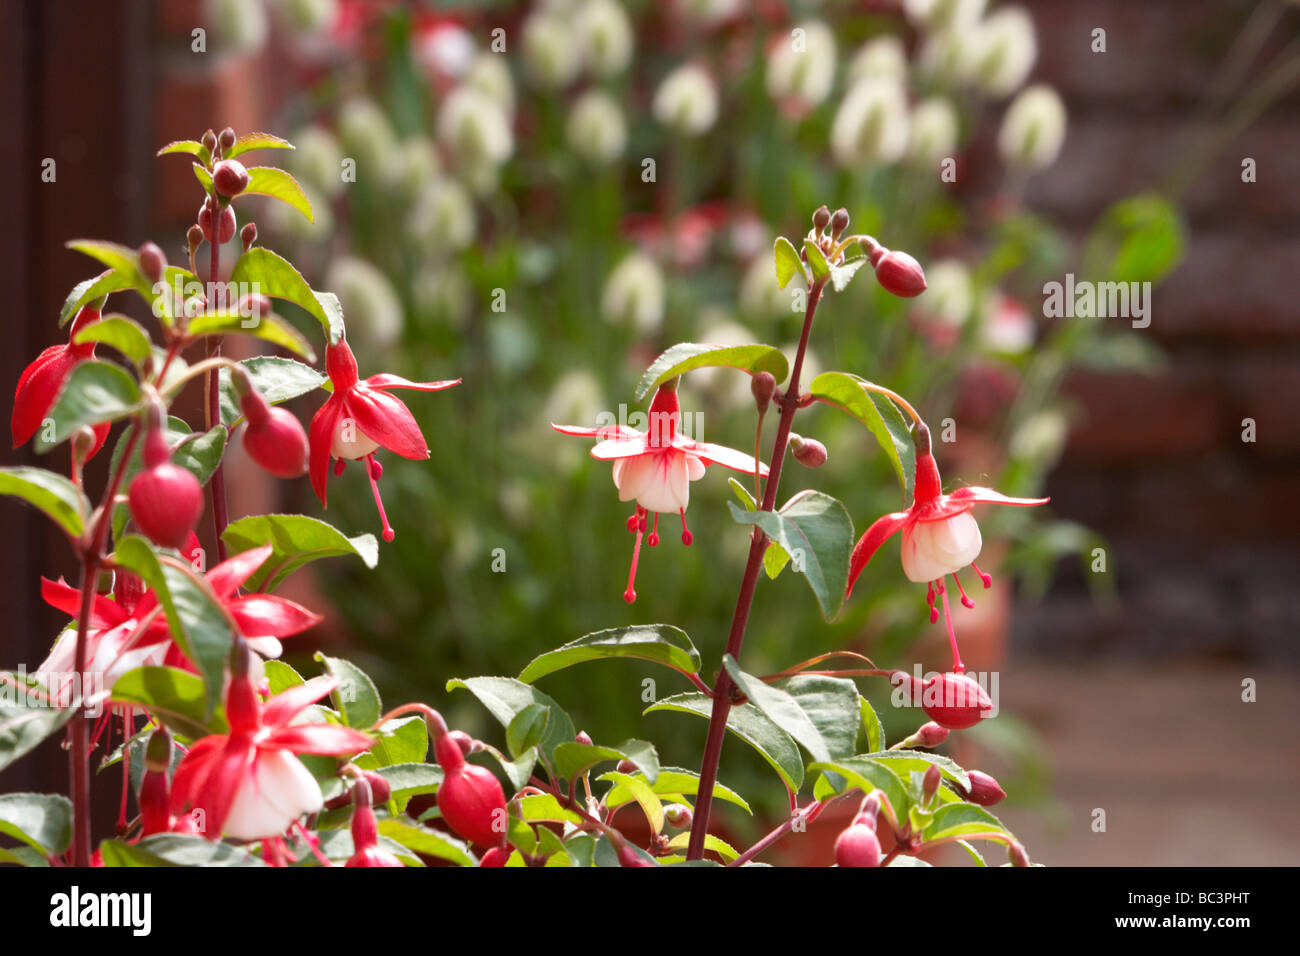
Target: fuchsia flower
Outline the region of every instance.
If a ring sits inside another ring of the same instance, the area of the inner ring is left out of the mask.
[[[942,493],[940,476],[932,453],[929,429],[919,422],[914,429],[916,461],[913,504],[908,510],[885,515],[870,526],[857,543],[851,555],[846,597],[850,596],[855,582],[868,562],[885,540],[901,530],[901,559],[904,572],[911,581],[929,584],[927,596],[932,622],[937,621],[936,592],[941,597],[947,615],[948,601],[943,579],[951,574],[966,607],[974,607],[955,574],[969,564],[980,577],[985,588],[991,587],[992,577],[973,564],[983,546],[978,524],[970,512],[974,505],[981,503],[1023,506],[1042,505],[1050,499],[1013,498],[984,487],[961,487],[946,495]],[[953,637],[954,670],[960,674],[963,670]],[[951,618],[948,622],[951,637]]]
[[[230,728],[229,733],[211,735],[196,742],[177,768],[171,789],[171,811],[175,816],[201,809],[205,837],[215,841],[223,834],[242,841],[277,838],[302,815],[321,811],[324,800],[314,777],[294,755],[302,753],[336,756],[349,755],[369,749],[371,739],[361,731],[335,724],[292,722],[309,706],[332,691],[338,684],[337,678],[317,677],[261,702],[250,674],[252,652],[244,641],[237,641],[231,655],[231,678],[226,697],[226,714]]]
[[[436,392],[459,384],[462,379],[417,383],[385,372],[360,380],[356,358],[343,338],[327,348],[326,367],[333,386],[333,394],[314,416],[309,433],[310,457],[309,467],[312,486],[323,506],[327,505],[326,489],[330,457],[336,458],[335,474],[341,474],[347,460],[366,459],[368,474],[383,527],[383,538],[391,542],[396,535],[388,522],[378,488],[383,467],[374,459],[374,452],[381,446],[407,459],[426,459],[430,453],[423,434],[407,406],[388,392],[396,387]]]
[[[24,370],[16,387],[11,423],[12,442],[15,448],[31,439],[49,414],[73,369],[79,362],[95,357],[95,343],[74,344],[73,340],[79,332],[100,320],[100,311],[86,305],[77,314],[70,327],[68,344],[48,347]],[[86,456],[87,461],[103,446],[109,432],[109,423],[94,425],[95,442]]]
[[[657,526],[659,513],[677,513],[681,516],[683,544],[689,545],[694,538],[687,527],[684,513],[689,501],[689,483],[703,477],[707,464],[718,464],[742,472],[767,476],[767,466],[756,462],[752,456],[724,446],[695,440],[678,432],[680,410],[675,383],[658,388],[650,406],[648,431],[644,433],[625,425],[592,428],[551,424],[553,428],[564,434],[602,439],[591,450],[592,457],[613,461],[613,478],[621,501],[636,500],[636,511],[627,521],[628,530],[636,535],[629,581],[624,597],[628,604],[636,600],[634,585],[642,537],[647,530],[649,513],[656,513],[648,538],[649,547],[659,544]]]

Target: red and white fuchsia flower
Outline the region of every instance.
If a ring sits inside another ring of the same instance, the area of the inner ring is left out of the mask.
[[[461,379],[418,383],[384,372],[360,380],[356,360],[345,339],[341,340],[327,348],[326,368],[333,387],[333,394],[314,416],[309,433],[311,484],[323,506],[327,505],[326,489],[331,457],[336,458],[335,474],[341,474],[347,460],[364,460],[383,527],[383,538],[391,542],[396,535],[388,522],[378,488],[382,467],[373,456],[381,446],[407,459],[429,458],[429,447],[411,412],[401,400],[388,393],[397,387],[434,392],[460,384]]]
[[[914,582],[929,584],[927,595],[932,622],[937,621],[936,593],[942,598],[954,652],[954,672],[964,671],[953,635],[944,578],[951,575],[959,591],[963,605],[973,608],[974,602],[965,592],[955,572],[969,565],[977,572],[985,588],[991,587],[992,577],[974,564],[983,546],[978,524],[970,512],[974,505],[981,503],[1023,506],[1042,505],[1050,499],[1012,498],[988,488],[972,486],[958,488],[949,494],[943,494],[940,476],[932,451],[929,428],[919,421],[914,428],[915,460],[914,501],[908,510],[885,515],[872,524],[858,541],[851,555],[846,598],[851,594],[855,582],[868,562],[885,540],[901,530],[901,560],[905,575]]]
[[[685,511],[689,501],[689,483],[703,477],[708,464],[717,464],[752,475],[756,469],[763,478],[768,474],[767,466],[756,462],[751,455],[720,445],[695,440],[677,431],[681,415],[675,380],[658,388],[650,406],[647,432],[642,432],[625,425],[594,428],[552,424],[553,428],[564,434],[602,439],[591,450],[592,457],[613,462],[613,478],[621,501],[636,501],[636,511],[627,521],[628,530],[636,535],[631,568],[624,599],[631,604],[636,598],[634,585],[642,538],[647,530],[649,513],[655,513],[654,524],[649,528],[648,543],[652,548],[660,542],[657,527],[659,513],[678,513],[681,519],[683,544],[689,545],[694,538],[686,525]]]
[[[73,369],[79,362],[95,357],[95,343],[74,344],[74,340],[79,332],[100,320],[100,310],[85,305],[77,314],[70,327],[68,343],[47,348],[24,370],[16,387],[11,423],[11,437],[15,448],[31,439],[48,416]],[[107,437],[110,426],[105,423],[94,426],[95,441],[84,459],[88,460],[99,451]]]
[[[211,735],[196,742],[177,768],[172,784],[171,811],[175,816],[202,810],[203,835],[214,841],[222,835],[245,841],[278,837],[303,815],[321,810],[323,801],[317,781],[295,755],[303,753],[337,756],[354,754],[370,748],[370,738],[358,730],[334,724],[293,722],[309,706],[332,691],[339,682],[333,677],[315,678],[263,701],[259,697],[250,672],[252,654],[246,643],[237,639],[231,655],[231,677],[226,696],[226,714],[230,729],[226,734]]]

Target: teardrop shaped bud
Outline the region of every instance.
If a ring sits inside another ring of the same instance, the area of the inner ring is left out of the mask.
[[[505,847],[493,847],[484,853],[479,862],[479,867],[504,867],[509,859],[511,852],[509,848]]]
[[[260,393],[253,391],[241,399],[241,406],[247,421],[243,439],[244,449],[254,461],[273,476],[286,479],[299,477],[308,470],[309,445],[306,433],[296,416],[282,407],[268,405]]]
[[[255,222],[249,222],[244,225],[240,232],[242,247],[242,252],[247,252],[256,240],[258,235],[258,230]]]
[[[201,139],[201,144],[211,153],[216,150],[218,144],[217,135],[209,128],[203,135]]]
[[[769,372],[763,371],[753,376],[751,382],[751,391],[755,399],[757,409],[760,415],[765,414],[769,406],[776,387],[775,377]]]
[[[831,214],[827,206],[822,205],[814,212],[812,220],[815,232],[820,233],[824,231],[831,218]]]
[[[227,126],[220,133],[217,140],[223,152],[227,151],[235,144],[237,137],[235,132],[232,127]]]
[[[933,721],[950,730],[962,730],[973,726],[993,711],[990,697],[977,681],[965,674],[945,673],[922,682],[921,697],[922,708]]]
[[[885,249],[873,263],[877,279],[883,288],[895,295],[904,298],[914,297],[922,293],[927,287],[923,270],[915,258],[906,253]]]
[[[144,456],[145,468],[132,479],[128,493],[129,509],[134,522],[146,536],[160,546],[177,549],[181,548],[203,512],[204,503],[201,485],[192,473],[172,463],[164,432],[161,428],[150,429],[145,440]]]
[[[250,176],[245,166],[237,160],[227,159],[217,163],[212,172],[213,185],[218,193],[227,197],[233,197],[243,192],[248,187]]]
[[[850,220],[849,214],[846,209],[841,207],[835,211],[830,220],[830,224],[831,234],[833,239],[838,239],[848,225]]]
[[[155,243],[150,241],[143,244],[138,251],[142,271],[151,284],[162,280],[167,266],[167,259],[161,248]]]
[[[675,803],[665,807],[665,819],[670,826],[679,829],[689,829],[693,823],[693,810],[685,804]]]
[[[987,807],[996,805],[1006,798],[1006,793],[991,775],[977,770],[969,770],[968,774],[970,781],[970,787],[967,793],[967,799],[974,803]]]
[[[575,737],[575,742],[581,745],[592,746],[593,742],[589,734],[584,730],[578,732]]]
[[[800,437],[797,443],[792,440],[791,444],[793,456],[798,462],[806,467],[815,468],[822,466],[827,460],[827,450],[823,443],[815,439]]]
[[[445,823],[461,837],[474,844],[499,845],[505,836],[507,817],[504,793],[496,776],[484,767],[462,762],[458,771],[448,771],[444,764],[445,777],[437,793],[437,804]]]
[[[950,734],[950,730],[931,720],[920,727],[915,735],[916,741],[920,746],[931,748],[939,746],[946,741]]]
[[[931,764],[924,774],[922,785],[922,791],[927,800],[933,797],[937,792],[942,779],[942,773],[937,765]]]
[[[880,843],[874,829],[864,824],[854,823],[839,834],[834,845],[834,855],[837,864],[842,867],[874,867],[879,865],[882,858]]]

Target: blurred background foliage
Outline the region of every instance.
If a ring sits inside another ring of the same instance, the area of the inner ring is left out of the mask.
[[[1131,197],[1102,212],[1082,247],[1022,202],[1027,177],[1050,174],[1068,119],[1054,91],[1030,84],[1037,48],[1032,22],[1020,7],[962,0],[908,0],[905,4],[572,0],[519,4],[217,1],[208,5],[227,45],[265,43],[269,24],[284,24],[296,90],[277,128],[299,146],[287,163],[308,188],[317,214],[314,227],[287,215],[265,222],[267,244],[291,256],[315,286],[338,293],[364,374],[383,369],[417,379],[464,376],[463,388],[409,401],[433,448],[428,466],[386,462],[385,500],[398,533],[374,574],[339,563],[322,582],[355,638],[354,656],[392,699],[435,699],[454,722],[487,733],[484,714],[442,688],[449,676],[518,673],[534,655],[591,631],[627,623],[670,622],[688,631],[712,668],[721,653],[747,546],[723,503],[731,494],[719,468],[694,486],[691,547],[671,535],[643,557],[635,606],[621,601],[632,546],[607,465],[588,458],[586,443],[553,433],[549,421],[588,425],[630,403],[635,380],[658,352],[677,341],[762,342],[794,350],[803,303],[776,286],[771,251],[775,235],[802,236],[817,205],[848,208],[854,228],[921,259],[931,287],[911,302],[889,297],[867,273],[821,308],[811,344],[811,372],[841,369],[881,382],[908,397],[932,424],[946,481],[990,484],[1011,495],[1034,495],[1061,452],[1072,410],[1058,392],[1071,366],[1152,368],[1160,356],[1121,319],[1043,318],[1043,282],[1063,278],[1157,282],[1179,262],[1185,237],[1177,210],[1155,194]],[[923,594],[891,560],[877,561],[829,627],[795,574],[761,584],[744,651],[750,672],[771,672],[826,651],[848,647],[909,668],[928,625]],[[668,763],[696,766],[704,728],[676,716],[641,717],[641,677],[655,677],[658,697],[679,691],[660,674],[624,663],[548,676],[543,687],[601,742],[652,737]],[[780,499],[812,486],[844,500],[859,531],[901,502],[892,472],[860,425],[830,408],[802,413],[796,429],[827,444],[830,461],[817,473],[789,464]],[[1046,510],[997,509],[981,517],[998,590],[1041,591],[1062,557],[1090,554],[1096,535]],[[721,371],[689,374],[680,393],[706,440],[752,448],[754,412],[745,375]],[[1020,797],[1046,793],[1028,730],[1010,720],[977,738],[1015,764]],[[378,524],[360,469],[349,469],[331,496],[330,519],[353,532]],[[999,665],[1006,616],[980,625],[995,632],[982,666]],[[970,189],[970,167],[996,160],[995,189]],[[731,747],[723,779],[735,787],[749,757]],[[915,729],[906,713],[891,739]]]

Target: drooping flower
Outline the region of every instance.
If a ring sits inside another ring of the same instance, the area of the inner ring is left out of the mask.
[[[16,386],[11,423],[11,437],[15,448],[31,439],[46,419],[75,366],[84,360],[95,356],[95,343],[74,344],[77,334],[100,319],[100,311],[88,305],[79,311],[70,326],[68,343],[47,348],[24,370]],[[94,426],[95,441],[85,459],[95,456],[108,436],[110,426],[106,423]]]
[[[496,846],[505,842],[506,802],[500,782],[489,769],[467,762],[458,741],[449,733],[440,733],[435,740],[435,754],[444,774],[437,796],[437,805],[446,824],[463,838],[475,844]]]
[[[936,594],[941,597],[947,615],[948,601],[943,579],[950,574],[959,589],[963,606],[974,607],[974,601],[966,595],[955,573],[970,564],[980,577],[985,588],[991,587],[992,577],[974,564],[983,545],[978,523],[970,513],[974,505],[982,503],[1023,506],[1042,505],[1049,500],[1010,497],[988,488],[973,486],[961,487],[948,494],[943,493],[939,472],[931,450],[930,434],[927,426],[918,422],[913,433],[916,459],[913,504],[908,510],[885,515],[872,524],[858,541],[851,555],[846,598],[851,594],[855,582],[870,559],[884,542],[894,534],[901,531],[901,559],[904,572],[910,581],[929,584],[927,597],[933,622],[937,621]],[[960,674],[963,670],[949,616],[948,625],[954,653],[954,671]]]
[[[354,851],[352,856],[345,862],[345,867],[375,867],[388,868],[405,866],[397,857],[380,846],[376,818],[372,808],[372,793],[367,779],[357,780],[354,789],[354,804],[351,828]]]
[[[383,538],[391,542],[396,534],[389,524],[378,489],[382,468],[373,456],[380,446],[408,459],[427,459],[430,453],[427,443],[411,412],[403,402],[389,393],[395,387],[437,392],[460,383],[461,379],[419,383],[388,373],[380,373],[363,380],[359,378],[356,360],[345,339],[327,348],[327,372],[333,384],[333,394],[314,416],[309,433],[311,483],[323,506],[327,505],[326,489],[331,457],[337,460],[333,470],[341,474],[347,460],[366,460],[367,471],[383,527]]]
[[[765,478],[768,473],[767,465],[756,463],[752,456],[725,446],[695,440],[678,431],[681,414],[675,381],[659,387],[650,406],[647,432],[642,432],[625,425],[592,428],[577,426],[551,425],[563,434],[602,439],[591,449],[592,457],[613,462],[613,478],[621,501],[636,501],[635,512],[627,521],[628,530],[636,536],[628,585],[623,597],[629,603],[635,601],[634,583],[642,538],[649,531],[647,542],[652,548],[660,542],[657,527],[659,513],[677,513],[681,516],[683,544],[689,545],[694,538],[686,525],[685,512],[689,499],[689,483],[703,477],[707,464],[717,464],[752,475],[756,471]],[[655,513],[653,526],[649,526],[649,514]]]
[[[205,837],[217,841],[223,834],[242,841],[277,838],[302,815],[319,811],[324,803],[317,781],[295,755],[304,753],[336,756],[349,755],[368,749],[371,739],[358,730],[328,723],[292,723],[303,710],[333,690],[339,681],[331,677],[318,677],[261,701],[250,674],[251,651],[245,642],[237,641],[231,656],[231,678],[225,701],[229,733],[209,735],[196,742],[176,770],[171,789],[171,811],[175,816],[201,809]]]

